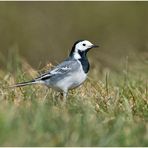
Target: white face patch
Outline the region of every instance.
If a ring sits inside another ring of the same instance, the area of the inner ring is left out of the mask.
[[[81,51],[85,51],[92,47],[94,45],[92,43],[86,40],[85,40],[83,41],[82,41],[77,44],[76,44],[75,49],[76,53],[79,49]]]
[[[73,54],[75,59],[81,59],[81,57],[78,51],[85,51],[91,48],[92,48],[93,44],[90,42],[86,40],[85,40],[83,41],[82,41],[76,44],[74,53]]]

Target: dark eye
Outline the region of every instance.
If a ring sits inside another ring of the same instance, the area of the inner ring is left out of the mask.
[[[84,44],[83,42],[83,46],[86,46],[85,42]]]

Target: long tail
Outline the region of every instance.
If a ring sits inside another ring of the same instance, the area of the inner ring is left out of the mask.
[[[22,87],[23,86],[35,84],[40,83],[38,81],[32,80],[30,81],[25,82],[14,84],[16,85],[8,86],[11,88],[18,87]]]

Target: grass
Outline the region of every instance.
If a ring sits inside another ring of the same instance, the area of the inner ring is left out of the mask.
[[[16,57],[16,62],[9,62],[7,67],[11,70],[14,64],[16,67],[16,74],[10,73],[6,70],[1,70],[0,75],[0,130],[0,146],[148,146],[148,85],[146,77],[139,77],[127,71],[119,76],[107,73],[98,78],[97,69],[91,69],[91,77],[82,86],[77,89],[70,91],[67,101],[67,105],[63,106],[57,101],[59,96],[56,92],[43,86],[38,85],[23,87],[24,88],[8,89],[7,87],[12,84],[30,79],[38,73],[32,67],[25,62],[21,60],[21,63]]]

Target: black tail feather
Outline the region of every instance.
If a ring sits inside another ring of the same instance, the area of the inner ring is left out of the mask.
[[[22,87],[28,85],[36,84],[37,82],[34,80],[32,80],[30,81],[18,83],[14,85],[10,86],[10,88],[18,87]]]

